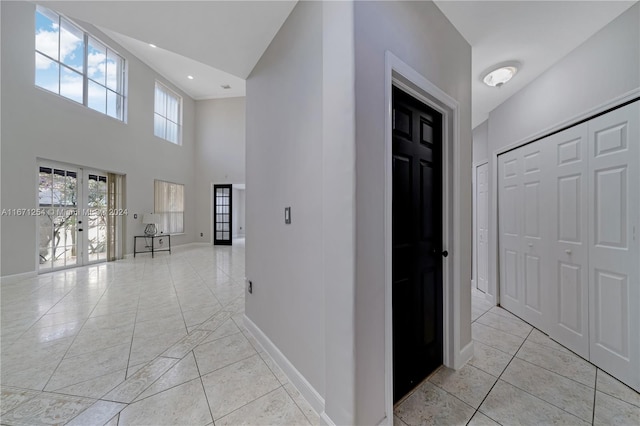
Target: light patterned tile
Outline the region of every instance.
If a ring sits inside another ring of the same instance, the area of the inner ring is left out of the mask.
[[[113,372],[126,368],[129,354],[129,344],[125,344],[74,357],[63,359],[59,366],[47,385],[45,390],[55,390],[92,379]]]
[[[240,333],[225,337],[206,344],[201,345],[195,348],[194,353],[201,376],[210,372],[224,367],[235,362],[248,358],[257,354],[246,338]]]
[[[249,358],[203,376],[202,379],[213,416],[215,421],[261,396],[281,386],[259,355]]]
[[[487,312],[478,319],[477,322],[520,337],[525,338],[529,335],[533,327],[521,320],[517,319],[512,319],[489,312]]]
[[[571,351],[565,347],[553,340],[548,336],[537,329],[533,329],[533,330],[528,337],[527,340],[528,341],[535,343],[539,345],[545,346],[551,349],[558,350],[564,352],[571,353]]]
[[[524,340],[524,338],[512,335],[482,324],[479,324],[477,321],[472,324],[472,339],[480,342],[512,355],[516,353]]]
[[[135,399],[138,400],[143,399],[150,396],[187,382],[197,378],[200,376],[193,353],[189,353],[181,360],[165,373],[139,396]]]
[[[96,402],[68,423],[65,425],[70,426],[103,425],[107,423],[124,408],[126,407],[126,404],[104,401],[96,401]]]
[[[503,425],[569,425],[576,426],[589,424],[570,414],[520,389],[501,380],[499,380],[480,407],[479,411]]]
[[[593,411],[594,389],[522,360],[515,357],[501,377],[501,379],[533,395],[586,421],[591,422]]]
[[[572,353],[556,350],[527,341],[523,345],[516,355],[516,357],[524,360],[586,385],[593,388],[595,387],[596,368],[585,360]]]
[[[310,424],[298,407],[284,389],[279,388],[253,401],[220,419],[215,421],[215,425],[222,426],[226,425],[228,426],[245,425],[249,426],[278,425],[288,426],[291,425],[306,425]]]
[[[482,401],[491,389],[497,378],[471,365],[466,365],[458,370],[453,370],[445,367],[440,369],[428,379],[429,381],[473,407],[477,409]]]
[[[2,386],[0,396],[0,415],[2,415],[8,411],[13,409],[32,398],[39,396],[40,392],[31,391],[22,389]]]
[[[318,414],[308,402],[302,395],[291,383],[286,383],[283,387],[303,413],[309,422],[313,425],[318,425],[322,424],[321,418]]]
[[[125,376],[126,370],[123,369],[118,371],[101,376],[92,379],[55,390],[55,392],[70,395],[90,398],[99,399],[125,380]]]
[[[128,405],[120,414],[118,426],[135,425],[206,425],[212,421],[207,402],[200,379],[196,379],[191,381]]]
[[[637,392],[616,379],[602,370],[598,369],[597,374],[597,384],[596,389],[599,391],[622,400],[626,402],[640,407],[640,393]]]
[[[94,400],[85,398],[76,397],[47,393],[42,393],[3,415],[2,422],[4,424],[20,426],[62,425],[76,416],[94,403]]]
[[[494,376],[499,377],[513,357],[513,355],[511,355],[477,341],[474,341],[474,353],[472,358],[468,363]]]
[[[605,425],[635,426],[640,424],[640,407],[628,403],[598,391],[596,391],[596,398],[593,424],[596,426]]]
[[[179,361],[171,358],[158,357],[144,366],[105,396],[104,399],[111,401],[126,403],[130,403],[148,387]]]
[[[474,415],[470,421],[467,426],[500,426],[500,424],[491,419],[485,415],[478,411],[474,414]]]
[[[466,404],[455,397],[427,381],[420,385],[418,389],[405,399],[395,410],[395,414],[405,423],[409,426],[428,425],[465,425],[471,418],[475,411],[472,407]]]
[[[215,340],[235,334],[240,333],[241,331],[232,319],[228,319],[219,327],[203,340],[201,344],[209,343]]]

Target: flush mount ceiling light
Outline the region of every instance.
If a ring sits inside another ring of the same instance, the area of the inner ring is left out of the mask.
[[[194,78],[192,75],[188,75],[187,78],[191,80],[195,79]]]
[[[482,74],[482,81],[487,85],[491,87],[500,87],[509,81],[518,71],[520,67],[520,63],[515,62],[506,63],[500,64],[494,67]]]

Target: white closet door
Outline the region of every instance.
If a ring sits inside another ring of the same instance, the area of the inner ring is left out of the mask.
[[[547,275],[550,316],[549,332],[550,336],[586,359],[589,359],[588,284],[588,230],[587,145],[588,137],[587,124],[585,123],[549,137],[545,139],[545,150],[549,156],[550,192],[547,204],[553,215],[550,221],[550,261]]]
[[[548,161],[545,161],[543,150],[543,141],[538,141],[519,148],[522,158],[522,209],[521,235],[522,271],[521,290],[522,318],[536,327],[544,330],[548,328],[545,307],[546,301],[544,297],[546,293],[544,271],[549,269],[548,242],[547,232],[550,214],[545,198],[548,185]]]
[[[589,203],[589,246],[590,348],[590,360],[601,368],[637,390],[640,390],[640,254],[638,238],[640,211],[639,205],[640,185],[639,167],[640,159],[640,133],[639,129],[640,103],[636,102],[589,121],[589,175],[591,195]]]
[[[499,229],[500,289],[500,305],[519,316],[522,316],[522,307],[520,259],[521,255],[521,233],[520,229],[522,198],[522,190],[519,151],[515,150],[499,156],[498,160],[499,166],[499,188],[498,192],[499,214],[499,220],[498,225]]]
[[[477,243],[477,262],[476,283],[478,290],[482,291],[486,293],[488,290],[488,201],[488,163],[476,168],[476,186],[477,192],[476,201],[477,217],[476,221],[477,233],[476,239]]]

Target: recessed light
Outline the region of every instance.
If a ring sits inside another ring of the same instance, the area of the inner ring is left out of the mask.
[[[231,88],[232,87],[228,84],[223,84],[221,85],[220,86],[220,87],[226,90]]]
[[[515,62],[507,63],[500,64],[494,67],[488,72],[483,73],[482,80],[485,84],[491,87],[500,87],[506,83],[513,78],[513,77],[518,71],[520,64]]]
[[[153,48],[157,48],[157,46],[155,44],[151,43],[149,43],[149,46]]]
[[[194,78],[192,75],[188,75],[187,78],[191,80],[195,79]]]

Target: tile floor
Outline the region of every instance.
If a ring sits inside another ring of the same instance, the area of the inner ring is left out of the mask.
[[[51,273],[1,287],[0,423],[4,425],[199,425],[278,425],[321,424],[318,416],[242,325],[244,302],[244,248],[241,242],[233,247],[194,247],[174,250],[172,255],[162,254],[153,259],[146,255],[123,261]],[[472,329],[476,352],[472,362],[457,372],[442,367],[397,406],[394,419],[395,425],[442,424],[504,424],[640,424],[640,395],[580,358],[504,310],[492,307],[474,292]]]
[[[280,424],[287,425],[320,424],[318,416],[243,326],[244,298],[244,241],[237,241],[233,247],[194,247],[174,250],[173,254],[146,255],[117,262],[51,273],[10,285],[3,284],[1,290],[1,372],[0,423],[4,425],[191,425]]]
[[[417,425],[556,425],[640,425],[640,394],[629,388],[502,308],[491,306],[484,298],[484,294],[474,290],[472,294],[472,336],[474,340],[474,358],[458,372],[442,366],[395,407],[394,426]]]

